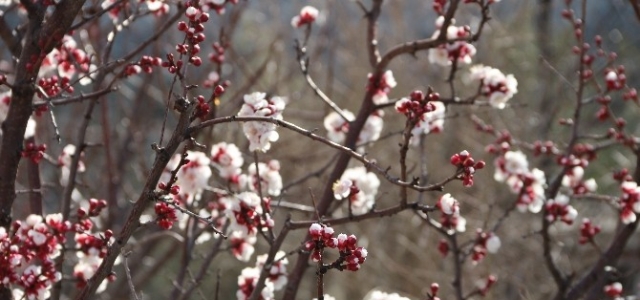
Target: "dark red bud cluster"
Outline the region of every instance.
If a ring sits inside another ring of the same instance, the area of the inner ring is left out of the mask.
[[[33,163],[37,164],[41,161],[44,156],[44,151],[46,151],[46,144],[39,145],[29,142],[31,143],[27,143],[26,147],[22,150],[21,155],[24,158],[29,158]]]
[[[478,170],[483,169],[487,164],[483,161],[474,162],[476,161],[471,157],[471,154],[467,151],[465,150],[461,152],[453,155],[450,159],[450,163],[455,166],[462,170],[461,178],[464,186],[469,187],[473,185],[473,175],[477,169]]]
[[[594,236],[598,234],[601,230],[600,226],[594,225],[593,225],[589,219],[584,219],[582,224],[580,228],[580,234],[579,243],[581,244],[585,244],[590,242],[593,241]]]

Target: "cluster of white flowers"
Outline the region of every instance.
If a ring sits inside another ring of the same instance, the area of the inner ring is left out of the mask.
[[[375,290],[366,295],[364,299],[365,300],[410,300],[409,298],[400,296],[399,294],[395,293],[386,293],[381,291]]]
[[[337,185],[334,185],[334,192],[338,197],[335,198],[339,200],[349,194],[345,192],[346,184],[350,181],[352,185],[356,187],[359,191],[349,197],[351,208],[353,214],[364,214],[371,210],[375,202],[375,198],[380,185],[380,181],[374,173],[367,171],[365,167],[356,167],[345,170]]]
[[[351,119],[348,121],[343,118],[336,112],[332,112],[327,115],[324,120],[324,126],[327,131],[327,136],[332,142],[341,143],[344,141],[349,130],[349,121],[354,119],[354,114],[347,110],[343,110],[345,117]],[[367,119],[362,130],[359,135],[357,143],[362,144],[378,140],[382,131],[384,123],[383,117],[385,112],[378,110],[371,114]]]
[[[248,268],[243,269],[238,279],[238,291],[236,292],[236,296],[238,300],[247,300],[250,296],[254,289],[259,279],[261,270],[256,268],[252,268],[248,267]],[[260,294],[260,299],[265,300],[274,300],[274,286],[272,282],[266,281],[263,289]]]
[[[454,41],[456,42],[445,43],[435,48],[429,49],[428,58],[430,62],[444,66],[450,66],[455,59],[458,63],[469,64],[472,62],[472,58],[476,53],[476,48],[471,44],[465,41]],[[452,25],[455,24],[455,20],[451,19],[451,25],[446,30],[446,38],[449,40],[453,40],[470,36],[470,32],[468,26],[457,27]],[[444,23],[444,16],[440,16],[436,21],[436,27],[438,28],[434,33],[432,37],[434,39],[438,37]]]
[[[584,180],[584,168],[581,166],[575,166],[564,176],[562,181],[562,185],[569,188],[573,194],[583,194],[589,192],[595,192],[597,188],[597,184],[594,178]]]
[[[441,196],[438,201],[436,205],[440,209],[443,214],[441,220],[442,225],[445,227],[454,229],[459,232],[466,232],[466,219],[461,216],[459,202],[448,193]]]
[[[278,251],[274,257],[274,261],[269,270],[269,275],[262,290],[260,299],[268,300],[269,299],[274,299],[274,292],[281,289],[286,285],[287,281],[286,265],[288,264],[288,260],[286,257],[286,253],[282,251]],[[238,279],[238,290],[236,294],[238,300],[247,300],[253,291],[258,280],[262,269],[269,255],[265,254],[257,257],[256,266],[243,269]]]
[[[553,222],[559,219],[561,221],[567,224],[572,224],[576,218],[578,214],[577,210],[569,204],[570,199],[567,195],[561,194],[557,194],[554,199],[548,199],[545,205],[547,214],[546,217],[549,222]]]
[[[471,80],[480,82],[481,86],[480,91],[483,96],[487,97],[490,105],[496,108],[501,109],[505,108],[507,101],[511,99],[517,92],[518,83],[514,76],[511,74],[505,76],[499,69],[481,65],[476,65],[471,68],[469,77]]]
[[[343,110],[344,116],[350,120],[346,120],[336,112],[332,112],[327,115],[324,120],[324,126],[327,131],[327,136],[330,140],[334,142],[339,143],[343,142],[349,129],[349,121],[354,120],[355,118],[354,114],[347,110]]]
[[[421,116],[420,120],[412,130],[412,136],[411,143],[415,145],[417,144],[419,140],[418,138],[420,134],[426,135],[430,133],[438,133],[442,131],[444,126],[446,107],[443,102],[437,101],[430,102],[435,106],[435,110],[425,113]]]
[[[520,195],[518,200],[517,207],[522,213],[528,209],[531,212],[536,213],[541,210],[546,200],[544,190],[546,183],[546,177],[543,171],[537,169],[529,170],[529,167],[526,155],[520,151],[508,151],[496,159],[495,164],[496,169],[494,175],[494,179],[499,182],[506,182],[510,187],[512,192]]]
[[[287,272],[286,267],[288,264],[288,260],[286,257],[286,253],[282,251],[278,251],[274,257],[274,261],[269,271],[268,281],[272,282],[276,291],[281,289],[288,283],[287,276]],[[261,270],[263,268],[268,257],[268,254],[263,254],[256,257],[256,268]]]
[[[397,86],[397,83],[395,79],[391,70],[388,70],[383,73],[381,78],[378,82],[373,93],[372,101],[376,104],[380,104],[385,103],[389,101],[388,94],[391,90],[393,88]],[[369,79],[372,80],[372,75],[369,73]],[[369,84],[373,84],[371,81]]]
[[[241,172],[241,168],[244,163],[244,160],[240,151],[236,145],[223,142],[213,145],[211,151],[211,165],[217,169],[221,178],[229,180],[235,176],[238,176]]]
[[[175,184],[180,187],[179,195],[185,196],[189,201],[193,201],[208,185],[208,180],[213,175],[210,167],[211,161],[209,157],[205,153],[197,151],[187,151],[187,158],[188,162],[181,167],[177,174],[177,180]],[[161,182],[167,182],[170,180],[171,172],[176,168],[177,168],[181,160],[181,154],[175,154],[168,163],[160,179]]]
[[[69,144],[64,147],[62,152],[58,158],[58,164],[61,169],[60,184],[67,187],[71,169],[72,158],[76,153],[76,148],[73,144]],[[80,160],[78,165],[77,172],[85,172],[85,167],[84,163]],[[83,156],[82,152],[80,155]]]
[[[268,164],[262,163],[258,163],[258,174],[256,174],[256,164],[249,164],[248,171],[250,182],[248,186],[251,191],[257,191],[259,186],[263,195],[279,196],[283,187],[282,178],[279,172],[280,168],[280,163],[276,160],[270,160]],[[260,179],[257,178],[259,174]]]
[[[244,96],[244,103],[237,116],[244,117],[268,117],[282,121],[282,113],[286,104],[284,98],[275,96],[266,100],[266,93],[255,92]],[[276,124],[264,122],[250,121],[252,122],[244,122],[243,126],[243,130],[250,143],[249,149],[252,151],[258,150],[265,152],[269,150],[271,146],[270,142],[275,142],[280,138],[276,130]]]

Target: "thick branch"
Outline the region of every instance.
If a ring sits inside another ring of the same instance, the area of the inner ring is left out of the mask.
[[[140,216],[147,207],[154,199],[154,191],[165,167],[173,154],[181,143],[186,139],[191,116],[196,107],[192,105],[188,110],[181,114],[180,118],[171,138],[165,148],[158,149],[154,163],[143,189],[130,214],[123,228],[113,244],[109,249],[107,255],[93,277],[89,281],[85,287],[76,298],[77,300],[84,299],[90,299],[100,284],[110,273],[116,258],[119,254],[122,247],[124,247],[133,233],[139,226],[139,220]]]

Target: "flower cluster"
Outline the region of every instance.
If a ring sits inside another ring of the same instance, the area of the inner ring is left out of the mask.
[[[324,120],[324,126],[327,131],[327,135],[330,140],[337,143],[341,143],[344,141],[349,130],[349,122],[355,119],[355,116],[349,110],[343,110],[343,116],[349,119],[346,120],[336,112],[332,112],[327,115]],[[368,117],[358,137],[357,144],[363,144],[375,141],[379,138],[383,128],[384,122],[383,117],[385,113],[381,110],[376,110]],[[361,152],[362,148],[357,150]]]
[[[512,192],[518,194],[517,207],[519,211],[523,212],[528,209],[530,212],[537,213],[542,209],[546,199],[544,192],[546,184],[546,178],[544,172],[538,169],[529,170],[528,161],[524,153],[520,151],[508,151],[509,147],[508,143],[504,142],[501,148],[502,153],[495,161],[495,168],[494,179],[499,182],[506,182],[509,186]]]
[[[74,89],[69,84],[72,78],[79,72],[86,73],[90,71],[96,67],[91,65],[90,56],[85,51],[78,47],[77,43],[71,36],[65,35],[62,40],[61,44],[55,48],[43,59],[39,74],[41,78],[38,83],[50,98],[65,90],[71,94]],[[91,82],[90,77],[84,77],[80,84],[85,85]],[[58,76],[44,77],[47,74],[53,73],[57,72]],[[39,94],[42,98],[44,95]]]
[[[474,181],[473,180],[475,171],[485,168],[486,163],[483,161],[474,162],[476,161],[471,157],[471,154],[467,151],[465,150],[453,155],[450,159],[450,163],[455,166],[462,171],[461,178],[465,187],[473,186]]]
[[[477,231],[477,237],[474,244],[471,255],[472,260],[473,264],[476,264],[483,260],[486,257],[487,253],[497,253],[501,245],[501,242],[499,238],[495,233],[491,232],[483,232],[480,228]]]
[[[278,251],[276,254],[269,270],[267,281],[272,282],[276,291],[282,289],[286,284],[288,280],[287,275],[286,267],[288,264],[288,260],[286,257],[286,253],[282,251]],[[257,256],[256,261],[256,268],[260,270],[264,268],[269,254],[265,254]]]
[[[185,32],[188,43],[178,44],[176,46],[177,52],[183,55],[187,55],[190,63],[197,67],[202,64],[202,59],[197,55],[200,51],[200,43],[204,41],[205,37],[204,31],[205,27],[203,23],[206,23],[209,19],[209,14],[192,5],[189,1],[187,4],[188,7],[185,12],[185,16],[189,19],[189,23],[182,21],[178,22],[177,26],[180,31]]]
[[[167,164],[160,179],[161,183],[169,182],[171,178],[171,174],[176,168],[180,167],[177,173],[177,177],[175,183],[172,187],[179,186],[177,195],[190,201],[194,200],[194,197],[200,194],[208,185],[208,181],[212,174],[210,166],[211,161],[205,153],[197,151],[187,151],[184,160],[181,154],[175,154]]]
[[[437,295],[439,291],[439,284],[437,283],[432,283],[430,287],[430,293],[427,295],[429,300],[440,300],[440,299]]]
[[[256,268],[244,268],[238,278],[238,291],[236,292],[236,296],[238,300],[246,300],[250,298],[250,296],[254,290],[260,276],[260,269]],[[260,300],[274,300],[274,286],[272,282],[266,281],[263,289],[260,294]]]
[[[455,24],[455,20],[451,19],[451,25],[446,29],[446,40],[459,40],[442,44],[435,48],[429,49],[428,58],[431,63],[438,64],[444,66],[451,66],[453,61],[457,61],[457,63],[469,64],[472,62],[472,58],[476,53],[476,48],[471,44],[461,39],[469,38],[471,35],[470,26],[457,27],[452,25]],[[434,39],[438,38],[444,24],[444,16],[440,16],[436,21],[436,25],[437,29],[434,33],[432,37]]]
[[[44,155],[44,151],[46,151],[46,144],[36,145],[38,144],[32,143],[27,143],[27,144],[24,149],[21,153],[21,156],[25,158],[29,158],[33,163],[37,164],[43,159]]]
[[[266,100],[266,93],[255,92],[244,96],[244,103],[238,115],[241,117],[269,117],[278,120],[282,120],[282,113],[286,104],[284,98],[275,96]],[[271,147],[270,143],[278,140],[279,136],[276,130],[276,124],[270,123],[252,121],[243,123],[243,130],[250,143],[249,150],[254,151],[259,150],[266,153]]]
[[[211,149],[211,165],[218,170],[220,177],[231,182],[237,182],[241,172],[241,168],[244,163],[244,160],[239,149],[236,145],[223,142],[213,145]]]
[[[143,72],[149,74],[153,73],[153,67],[162,66],[162,59],[159,57],[145,56],[140,57],[142,58],[136,63],[128,65],[125,69],[124,74],[125,76],[129,76],[142,73]]]
[[[557,219],[569,225],[573,224],[574,221],[578,214],[575,208],[572,207],[569,203],[570,199],[567,195],[561,194],[557,194],[555,198],[547,200],[545,205],[546,217],[549,222],[555,222]]]
[[[176,209],[172,207],[168,204],[164,202],[159,202],[155,204],[154,209],[157,217],[156,222],[161,228],[167,230],[171,229],[175,221],[177,221],[177,214]]]
[[[268,276],[261,294],[261,299],[273,299],[273,292],[280,290],[287,284],[287,276],[286,267],[288,264],[288,260],[285,253],[279,250],[276,254],[269,270]],[[255,288],[255,285],[259,278],[261,271],[265,266],[268,256],[266,253],[257,257],[255,268],[245,268],[242,272],[238,279],[238,284],[239,288],[236,294],[238,300],[247,300]]]
[[[417,137],[422,134],[427,135],[431,133],[439,133],[443,130],[444,124],[445,119],[446,107],[443,102],[437,101],[433,101],[429,103],[432,104],[434,108],[434,111],[425,112],[420,118],[418,123],[414,127],[411,132],[412,136],[411,142],[415,145],[419,140],[412,137]]]
[[[405,115],[408,119],[412,120],[416,120],[422,117],[426,113],[434,111],[436,108],[433,102],[439,100],[439,94],[432,92],[428,92],[426,96],[422,91],[416,90],[411,93],[409,98],[403,98],[396,102],[395,107],[396,111],[400,113]]]
[[[459,202],[448,193],[441,196],[436,204],[436,207],[439,208],[442,213],[440,222],[443,227],[448,229],[452,229],[459,232],[464,232],[466,229],[466,219],[460,215],[460,211]],[[446,253],[445,249],[440,249],[441,253]],[[448,244],[446,249],[448,252]]]
[[[149,11],[153,12],[156,16],[161,16],[167,14],[170,10],[170,5],[161,0],[146,0],[145,2]]]
[[[620,211],[620,215],[621,221],[625,224],[629,224],[637,221],[637,214],[640,213],[640,188],[635,181],[625,181],[621,183],[622,195],[619,199],[618,204]]]
[[[476,282],[476,286],[481,296],[485,296],[493,285],[497,282],[497,278],[493,275],[489,275],[486,280],[479,280]]]
[[[409,298],[400,296],[399,294],[395,293],[386,293],[378,290],[374,290],[365,296],[364,300],[410,300]]]
[[[371,91],[373,95],[372,99],[375,104],[380,104],[388,102],[388,94],[397,84],[395,79],[391,70],[387,70],[378,78],[374,76],[370,73],[368,75],[368,82],[367,89]]]
[[[374,173],[367,171],[365,167],[355,167],[346,170],[338,181],[334,184],[333,188],[336,199],[341,200],[345,198],[349,200],[350,209],[351,213],[357,215],[366,213],[370,211],[375,203],[375,198],[380,185],[380,181]]]
[[[625,70],[623,66],[620,66],[616,69],[605,69],[605,78],[607,89],[608,91],[615,90],[620,90],[625,87],[626,79]]]
[[[562,185],[570,189],[573,194],[578,195],[584,194],[588,192],[593,192],[597,189],[597,185],[596,180],[592,178],[587,180],[583,180],[584,172],[584,168],[580,165],[576,165],[567,172],[563,178]]]
[[[275,222],[271,218],[270,198],[266,197],[262,199],[254,192],[244,192],[226,197],[221,199],[225,207],[225,213],[231,221],[229,227],[231,234],[231,238],[232,252],[237,259],[243,261],[248,261],[253,253],[257,234],[259,230],[265,231],[273,227]]]
[[[62,152],[58,158],[58,164],[61,169],[60,185],[67,186],[69,178],[71,165],[73,156],[76,155],[76,148],[73,144],[69,144],[63,148]],[[85,166],[81,159],[78,165],[77,172],[85,172]],[[84,155],[81,151],[81,157]]]
[[[470,68],[470,79],[480,83],[480,92],[483,96],[487,97],[490,105],[496,108],[501,109],[505,108],[507,101],[511,99],[517,92],[517,87],[518,83],[513,74],[505,75],[498,69],[486,66],[478,65]]]
[[[237,4],[239,0],[205,0],[200,2],[203,8],[216,11],[216,13],[220,15],[225,13],[225,5],[228,3],[234,5],[232,4]]]
[[[258,163],[258,167],[256,172],[256,164],[249,165],[248,169],[248,173],[250,180],[248,186],[251,191],[258,191],[260,186],[260,190],[263,195],[279,196],[283,187],[282,178],[279,172],[280,168],[280,163],[276,160],[270,160],[268,164],[262,163]]]
[[[54,259],[60,255],[60,251],[65,241],[65,234],[73,228],[69,221],[63,222],[61,214],[54,214],[43,217],[36,215],[29,215],[25,221],[16,221],[11,225],[12,232],[7,232],[5,228],[0,227],[0,271],[0,279],[5,287],[11,287],[14,299],[47,299],[50,295],[50,290],[53,284],[61,279],[61,274],[56,268]]]
[[[624,299],[622,298],[621,298],[623,290],[623,285],[619,282],[615,282],[605,286],[603,290],[608,297],[618,300],[619,299]]]
[[[582,222],[580,229],[580,234],[579,243],[581,244],[585,244],[593,241],[593,239],[601,230],[600,226],[592,224],[590,220],[585,218]]]
[[[311,257],[314,262],[318,262],[322,261],[325,248],[337,249],[340,255],[332,264],[324,264],[322,268],[355,271],[359,270],[361,265],[366,259],[368,253],[365,248],[357,246],[357,239],[355,235],[340,234],[335,238],[333,228],[317,223],[310,225],[309,232],[312,240],[305,242],[305,247],[308,251],[312,251]]]
[[[293,17],[291,21],[291,25],[295,28],[298,28],[303,26],[312,24],[317,18],[319,14],[319,10],[311,6],[306,6],[301,9],[301,10],[299,14]]]
[[[109,244],[113,236],[112,230],[107,230],[102,233],[92,233],[94,225],[90,218],[98,216],[107,204],[105,200],[90,199],[88,209],[82,208],[78,208],[78,222],[73,226],[76,232],[75,239],[77,251],[76,254],[78,261],[74,267],[73,274],[77,281],[77,287],[83,287],[87,282],[96,272],[107,252]],[[100,291],[106,289],[106,285],[107,281],[103,281],[98,289]],[[115,277],[109,276],[109,281],[115,280]]]

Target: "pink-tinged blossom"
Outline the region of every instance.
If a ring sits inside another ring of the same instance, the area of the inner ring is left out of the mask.
[[[481,83],[480,92],[483,96],[487,97],[490,105],[496,108],[501,109],[505,108],[507,103],[517,92],[517,81],[512,74],[506,75],[504,74],[498,69],[486,66],[478,65],[470,68],[470,79]]]
[[[604,290],[605,294],[611,298],[616,299],[623,299],[619,297],[621,296],[623,291],[623,287],[621,283],[619,282],[615,282],[605,286],[603,290]]]
[[[324,120],[324,126],[327,131],[327,136],[332,142],[341,143],[344,141],[349,130],[349,122],[354,119],[354,114],[347,110],[343,110],[344,115],[350,120],[348,121],[343,119],[340,115],[335,112],[332,112],[327,115]],[[362,144],[375,141],[379,138],[383,128],[384,122],[383,118],[384,112],[380,110],[373,112],[366,121],[357,141],[358,144]]]
[[[235,176],[241,173],[241,168],[244,163],[244,158],[243,160],[242,154],[239,149],[235,144],[220,142],[220,143],[213,145],[211,151],[211,164],[218,170],[221,177],[225,179],[230,179]]]
[[[208,181],[212,174],[211,167],[210,168],[211,160],[204,152],[191,151],[187,151],[187,158],[188,162],[181,167],[177,174],[177,180],[174,186],[179,186],[179,191],[178,195],[183,196],[188,196],[191,201],[194,196],[200,194],[208,185]],[[171,173],[176,168],[177,168],[181,160],[181,154],[175,154],[168,163],[159,181],[165,183],[170,180]]]
[[[529,172],[528,165],[528,161],[526,155],[520,151],[507,151],[503,156],[499,157],[496,161],[496,170],[494,176],[494,180],[501,182],[505,181],[508,177],[516,175],[521,175],[525,174]]]
[[[352,180],[346,179],[339,179],[333,184],[332,188],[334,192],[334,197],[337,199],[341,199],[347,197],[351,192],[351,188],[353,184]]]
[[[572,225],[578,214],[576,210],[569,204],[570,198],[566,195],[562,194],[558,194],[554,199],[549,199],[545,205],[546,217],[549,222],[553,222],[559,220],[569,225]]]
[[[287,283],[287,274],[286,267],[288,264],[288,260],[284,251],[278,251],[275,256],[268,275],[267,280],[268,281],[273,283],[274,289],[276,291],[281,290]],[[256,261],[256,268],[260,270],[263,268],[268,257],[268,254],[265,254],[257,256]]]
[[[239,117],[267,117],[282,121],[282,113],[286,105],[284,98],[275,96],[267,100],[265,93],[256,92],[244,96],[244,103],[238,114]],[[254,151],[258,150],[264,152],[268,151],[271,146],[271,142],[275,142],[280,138],[276,130],[276,124],[264,122],[251,121],[243,123],[243,130],[250,143],[249,150]]]
[[[484,259],[488,253],[495,254],[499,249],[501,245],[501,242],[499,238],[495,233],[491,232],[483,232],[480,228],[477,231],[477,237],[473,246],[471,255],[472,261],[474,265],[478,263]]]
[[[269,164],[262,163],[258,163],[258,172],[256,172],[256,164],[254,163],[250,164],[248,168],[248,173],[250,181],[249,188],[252,191],[257,191],[259,186],[261,187],[261,192],[264,196],[268,195],[275,196],[279,196],[283,187],[282,178],[279,172],[280,168],[280,163],[276,160],[272,160],[267,163]],[[259,174],[260,180],[257,179]]]
[[[457,200],[450,195],[452,194],[447,193],[440,197],[438,202],[437,202],[436,206],[440,208],[442,212],[448,215],[453,215],[451,214],[459,213],[459,204]]]
[[[343,142],[349,129],[349,121],[354,120],[355,118],[354,114],[347,110],[343,110],[344,116],[350,120],[346,120],[336,112],[332,112],[327,115],[324,120],[324,126],[327,131],[327,136],[330,140],[334,142],[339,143]]]
[[[71,222],[62,220],[61,213],[44,217],[37,215],[29,215],[24,221],[16,220],[11,226],[13,233],[8,233],[5,228],[0,228],[0,277],[0,281],[6,288],[11,289],[15,299],[48,299],[53,284],[61,279],[61,273],[56,269],[55,258],[59,256],[62,246],[65,242],[65,234],[72,230]]]
[[[636,214],[640,213],[640,188],[635,181],[624,181],[621,185],[622,194],[618,201],[618,206],[620,210],[620,216],[621,220],[624,224],[628,224],[636,222],[637,218]]]
[[[380,104],[385,103],[389,101],[388,97],[388,93],[397,85],[396,81],[391,70],[386,70],[382,75],[379,80],[376,80],[370,72],[368,75],[368,80],[369,80],[367,88],[373,93],[372,99],[375,104]]]
[[[63,148],[62,152],[58,158],[58,164],[61,169],[60,184],[63,186],[67,186],[71,170],[71,165],[73,157],[76,153],[76,148],[73,144],[69,144]],[[85,167],[84,163],[80,160],[77,168],[77,172],[85,172]],[[84,153],[81,153],[81,160]]]
[[[352,213],[357,215],[366,213],[371,210],[375,202],[375,198],[380,185],[380,181],[374,173],[367,171],[365,167],[355,167],[345,170],[340,180],[340,181],[344,181],[348,180],[352,182],[353,187],[357,188],[358,192],[354,193],[352,192],[349,198]],[[340,200],[343,198],[338,198],[336,199]]]
[[[246,235],[239,231],[233,231],[229,237],[229,240],[231,247],[232,254],[240,261],[245,262],[249,261],[251,257],[255,250],[254,245],[256,242],[256,235]]]
[[[562,183],[563,186],[570,188],[572,193],[578,195],[584,194],[590,192],[594,192],[597,188],[597,184],[594,178],[586,180],[583,179],[584,175],[584,168],[581,166],[575,166],[567,172],[563,178]]]
[[[472,58],[476,52],[476,48],[471,44],[465,41],[454,41],[456,42],[445,43],[429,50],[428,58],[431,63],[438,64],[442,66],[451,66],[453,61],[457,60],[458,63],[469,64],[472,62]],[[455,24],[455,20],[451,19],[451,25],[446,30],[446,39],[451,40],[471,37],[471,33],[468,26],[457,27],[452,25]],[[440,34],[444,21],[444,16],[440,16],[436,21],[436,27],[438,28],[433,34],[432,39],[436,39]]]
[[[395,293],[386,293],[381,291],[375,290],[373,291],[372,291],[364,297],[364,300],[410,300],[409,298],[400,296],[399,294]]]
[[[299,14],[293,17],[291,21],[291,25],[295,28],[301,27],[305,25],[313,23],[318,17],[319,13],[318,9],[315,8],[311,6],[306,6],[301,9],[301,10]]]
[[[153,12],[157,16],[161,16],[167,14],[170,10],[170,5],[161,0],[146,0],[145,2],[149,11]]]
[[[499,182],[506,182],[514,194],[518,194],[517,207],[519,211],[524,212],[528,210],[533,213],[539,212],[542,208],[546,200],[544,193],[546,185],[546,177],[543,171],[537,169],[529,170],[528,161],[526,155],[520,151],[508,151],[497,158],[494,163],[496,168],[494,175],[494,179]]]
[[[236,294],[238,300],[247,300],[250,296],[254,290],[260,276],[261,269],[256,268],[246,268],[242,270],[241,274],[238,278],[238,290]],[[274,300],[274,286],[272,282],[266,281],[263,289],[260,294],[260,300]]]
[[[445,118],[446,107],[443,102],[437,101],[431,101],[430,103],[433,105],[434,109],[433,111],[426,112],[421,116],[420,120],[412,130],[412,136],[411,143],[415,145],[417,144],[419,140],[418,137],[422,134],[427,135],[431,133],[439,133],[443,130]]]
[[[620,90],[625,87],[626,81],[626,75],[620,70],[615,70],[607,69],[605,76],[606,85],[608,90]]]

